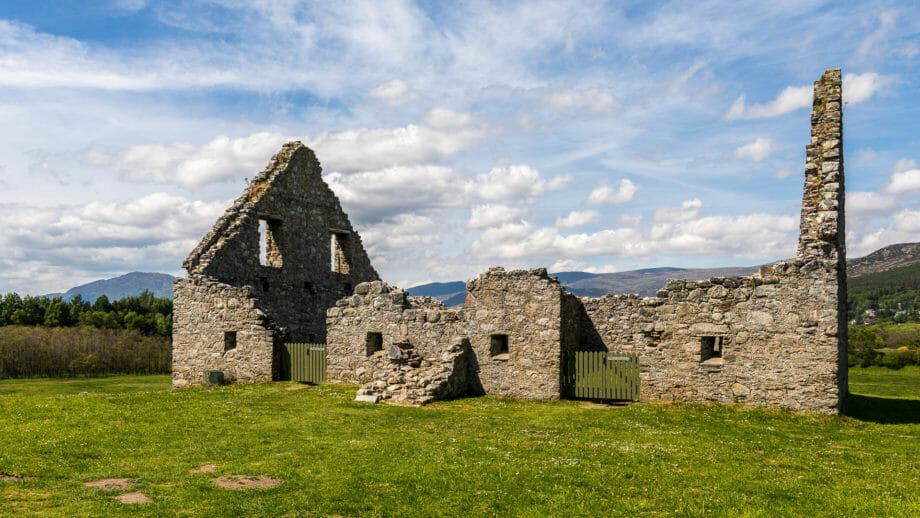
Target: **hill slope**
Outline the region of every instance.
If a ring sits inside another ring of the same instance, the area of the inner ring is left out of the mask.
[[[881,272],[913,264],[920,263],[920,243],[902,243],[887,246],[860,258],[848,259],[847,264],[847,272],[849,277],[854,277]]]
[[[112,301],[127,296],[134,296],[148,290],[158,297],[173,298],[173,281],[177,278],[167,274],[157,273],[133,272],[115,278],[99,280],[75,287],[62,294],[52,294],[48,296],[61,296],[67,301],[80,294],[84,300],[91,301],[104,294]]]

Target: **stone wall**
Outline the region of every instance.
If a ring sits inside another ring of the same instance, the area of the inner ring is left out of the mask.
[[[365,385],[366,390],[374,384],[392,386],[391,392],[403,389],[402,382],[397,383],[387,351],[394,345],[419,356],[419,366],[426,368],[456,347],[469,347],[471,353],[466,392],[528,398],[558,398],[560,394],[563,286],[547,276],[545,269],[505,271],[501,268],[495,268],[468,283],[467,307],[447,310],[439,301],[426,297],[408,297],[405,291],[392,288],[381,282],[364,283],[356,287],[354,296],[341,299],[327,314],[327,379]],[[417,403],[428,402],[423,395],[411,400]],[[418,371],[408,375],[431,380]],[[379,343],[379,349],[368,346]]]
[[[431,299],[414,299],[379,282],[360,286],[360,294],[341,300],[328,313],[330,379],[366,384],[361,394],[386,397],[386,392],[417,392],[416,401],[429,401],[435,392],[420,392],[419,379],[429,384],[431,375],[418,376],[418,367],[397,365],[383,355],[388,346],[400,360],[404,352],[425,369],[450,349],[459,355],[467,342],[472,352],[469,388],[471,392],[530,398],[558,398],[563,390],[560,381],[564,359],[576,350],[632,351],[642,353],[641,394],[644,400],[737,402],[821,413],[835,413],[846,391],[846,317],[843,168],[840,70],[828,70],[815,85],[812,139],[808,146],[798,257],[763,266],[757,275],[696,281],[671,280],[652,298],[624,295],[579,299],[568,293],[542,269],[507,272],[497,267],[467,283],[467,302],[464,308],[450,311]],[[378,353],[367,349],[369,332],[380,334],[382,346]]]
[[[619,351],[637,351],[643,354],[641,398],[694,401],[744,402],[826,414],[837,411],[847,388],[846,284],[844,228],[844,189],[840,69],[830,69],[815,84],[811,141],[806,148],[807,152],[798,257],[762,267],[759,275],[701,281],[671,281],[653,298],[641,299],[632,295],[584,299],[585,313],[581,326],[583,343]],[[711,343],[720,345],[720,356],[708,358]]]
[[[196,277],[176,280],[174,286],[173,367],[174,386],[179,388],[204,382],[207,371],[215,370],[225,372],[226,381],[253,382],[272,381],[273,354],[278,336],[269,318],[258,306],[258,302],[252,289],[248,287],[237,287]],[[235,348],[227,350],[227,333],[234,333]]]
[[[828,273],[809,271],[802,260],[789,260],[762,267],[760,273],[752,276],[694,281],[671,281],[652,299],[621,295],[582,300],[595,335],[584,337],[586,343],[599,339],[608,350],[638,352],[642,354],[641,395],[643,400],[662,400],[740,402],[754,405],[777,406],[800,411],[827,413],[835,412],[839,403],[837,329],[835,277]],[[720,354],[711,356],[708,346],[713,342],[719,346]]]
[[[272,158],[265,170],[258,174],[183,263],[189,275],[175,287],[174,385],[181,386],[206,382],[207,370],[224,370],[227,377],[239,380],[270,380],[272,348],[263,341],[250,342],[251,338],[265,332],[272,334],[274,341],[321,342],[325,340],[325,312],[339,299],[351,293],[355,284],[379,278],[362,246],[360,237],[353,229],[337,198],[321,178],[321,167],[313,152],[298,142],[290,142]],[[221,355],[214,356],[214,338],[242,325],[226,315],[232,297],[236,308],[252,304],[269,318],[245,333],[238,332],[234,361],[228,363]],[[263,364],[266,354],[269,358],[268,376]],[[224,305],[218,309],[215,297]]]

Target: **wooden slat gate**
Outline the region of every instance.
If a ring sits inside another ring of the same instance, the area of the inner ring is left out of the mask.
[[[568,397],[596,399],[639,401],[640,392],[639,353],[619,353],[603,351],[577,351],[569,356],[563,377],[565,393]]]
[[[287,354],[286,356],[290,359],[290,379],[296,381],[314,383],[319,383],[325,381],[326,377],[326,344],[294,343],[284,343]]]

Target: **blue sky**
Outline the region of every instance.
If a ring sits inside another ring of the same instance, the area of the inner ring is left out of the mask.
[[[132,271],[157,271],[181,275],[180,262],[283,142],[298,139],[314,149],[383,279],[400,286],[470,278],[492,265],[604,272],[658,266],[700,267],[759,264],[795,254],[812,84],[827,67],[844,68],[848,254],[855,257],[892,243],[920,240],[920,107],[917,83],[920,58],[920,8],[912,2],[418,2],[184,1],[117,0],[104,2],[5,2],[0,5],[0,276],[0,291],[41,294]]]

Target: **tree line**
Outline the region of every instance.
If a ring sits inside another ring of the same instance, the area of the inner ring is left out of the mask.
[[[111,301],[103,294],[91,302],[78,295],[66,302],[62,297],[48,297],[20,296],[16,293],[8,293],[0,297],[0,377],[65,376],[119,373],[168,373],[171,369],[172,301],[146,291],[137,296],[130,296]]]
[[[39,326],[52,328],[63,327],[88,326],[100,329],[119,330],[132,330],[147,336],[159,336],[171,340],[173,303],[170,299],[156,296],[145,290],[142,294],[110,301],[106,295],[101,295],[92,302],[84,300],[80,294],[65,302],[62,297],[36,297],[28,295],[21,297],[15,292],[8,293],[0,299],[0,326]]]

